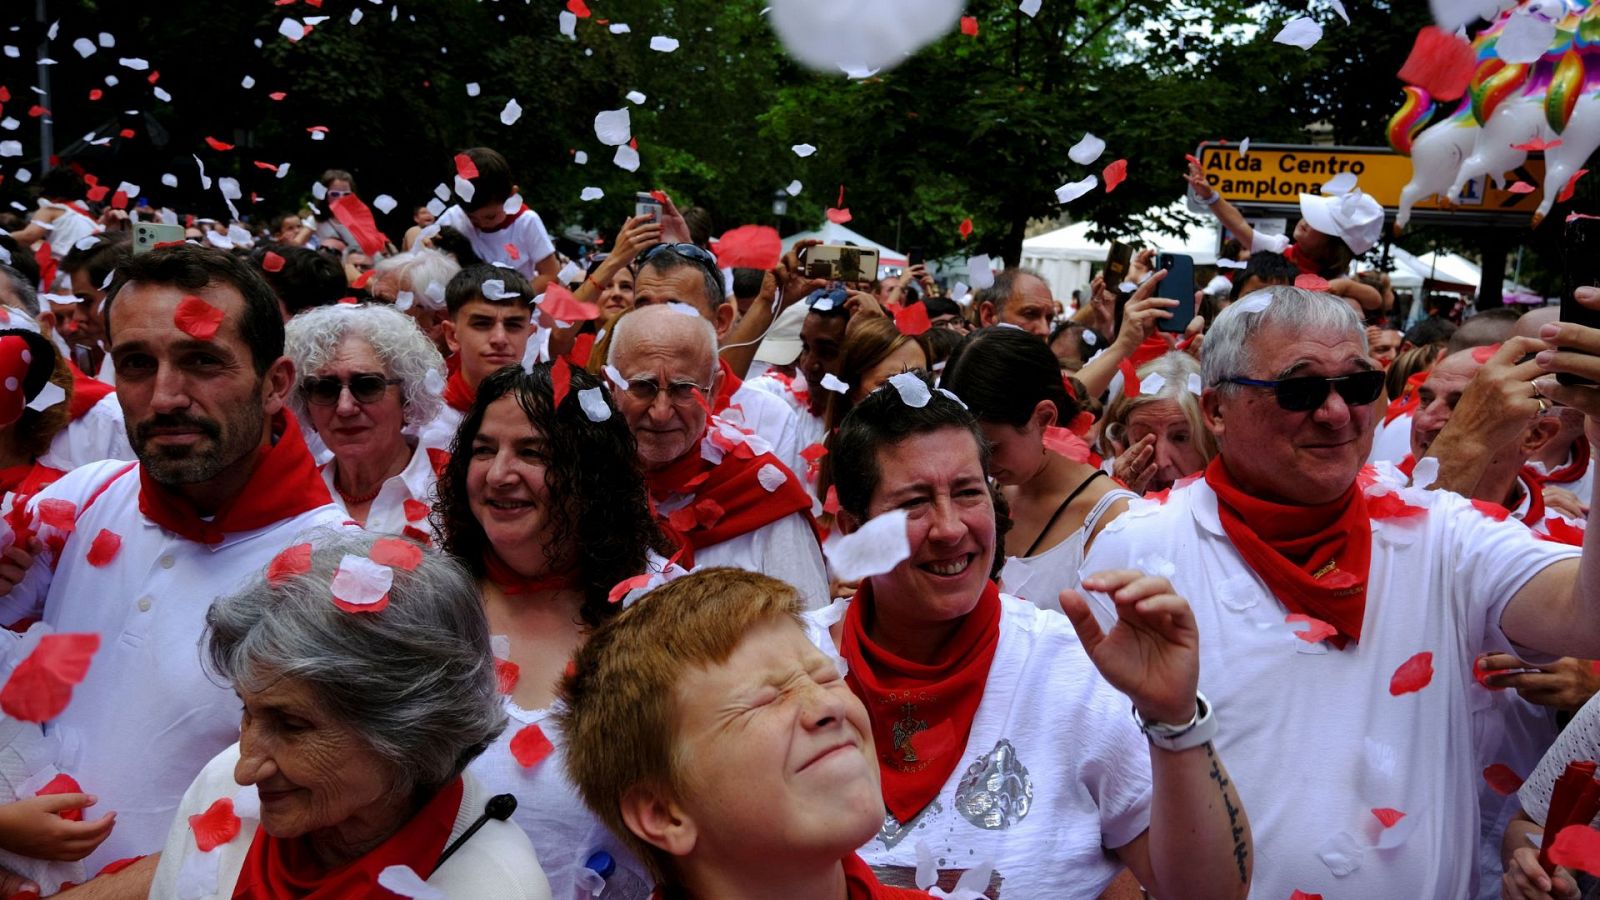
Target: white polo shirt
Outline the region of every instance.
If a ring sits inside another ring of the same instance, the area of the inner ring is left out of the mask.
[[[47,554],[40,554],[23,580],[0,603],[0,622],[37,614],[56,632],[97,633],[102,640],[83,682],[74,689],[70,705],[45,728],[62,743],[58,767],[100,800],[92,812],[117,811],[117,824],[110,835],[85,861],[90,873],[115,860],[159,851],[186,788],[210,759],[239,739],[240,705],[231,688],[217,684],[201,667],[204,618],[212,600],[240,588],[304,531],[317,526],[338,526],[346,516],[330,504],[254,531],[232,534],[215,546],[193,542],[165,530],[138,512],[139,471],[125,462],[110,461],[80,467],[40,493],[34,502],[55,497],[76,503],[79,516],[52,574]],[[121,536],[121,548],[107,565],[95,568],[86,561],[87,551],[102,528]],[[84,503],[124,468],[87,509]]]
[[[434,498],[437,479],[427,444],[419,440],[406,467],[400,472],[385,481],[370,504],[363,528],[370,533],[405,534],[408,527],[426,533],[432,546],[437,545],[440,539],[432,527],[429,514]],[[348,516],[347,504],[335,486],[336,463],[328,462],[319,467],[335,506]]]
[[[108,459],[132,461],[135,455],[127,436],[123,410],[114,392],[100,399],[81,416],[69,422],[53,439],[46,453],[39,457],[39,463],[68,472],[90,463]]]
[[[1213,704],[1219,727],[1215,745],[1227,764],[1251,820],[1256,854],[1251,898],[1282,900],[1297,890],[1332,898],[1459,898],[1469,896],[1476,878],[1477,790],[1482,778],[1474,733],[1473,660],[1479,651],[1506,643],[1498,622],[1509,599],[1545,566],[1580,555],[1577,549],[1537,540],[1521,522],[1491,520],[1455,494],[1406,489],[1403,498],[1428,510],[1416,518],[1374,520],[1370,573],[1362,639],[1342,650],[1297,639],[1285,620],[1287,611],[1242,558],[1222,529],[1215,494],[1203,479],[1171,492],[1165,504],[1142,501],[1101,531],[1081,571],[1135,567],[1167,576],[1194,610],[1200,634],[1200,687]],[[1432,678],[1420,691],[1390,695],[1395,671],[1422,652],[1431,653]],[[1371,493],[1392,490],[1405,482],[1393,468],[1383,467]],[[1371,810],[1396,809],[1407,817],[1387,832]]]
[[[911,823],[898,823],[889,815],[879,833],[858,852],[885,885],[914,888],[919,845],[926,845],[940,870],[966,870],[992,862],[1001,900],[1094,900],[1124,867],[1107,849],[1125,846],[1149,828],[1151,794],[1149,745],[1133,722],[1128,699],[1105,682],[1086,655],[1068,619],[1003,593],[998,645],[962,759],[936,797]],[[840,659],[829,629],[842,619],[850,601],[841,600],[804,617],[808,636],[823,652]]]
[[[451,205],[438,219],[438,225],[453,227],[466,237],[479,257],[486,263],[500,263],[515,270],[531,281],[537,276],[536,265],[556,252],[539,215],[530,209],[521,212],[507,227],[491,232],[479,232],[459,205]],[[516,247],[516,258],[507,248],[507,244]]]
[[[805,606],[814,609],[829,602],[829,581],[823,557],[813,529],[803,512],[795,512],[751,531],[716,544],[696,549],[694,555],[695,569],[727,566],[758,572],[788,583],[798,591]]]

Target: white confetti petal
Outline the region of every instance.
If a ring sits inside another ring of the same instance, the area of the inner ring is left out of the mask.
[[[1322,185],[1322,193],[1326,195],[1338,195],[1347,194],[1357,187],[1357,176],[1351,172],[1341,172]]]
[[[502,204],[502,211],[507,215],[515,215],[520,211],[523,205],[523,199],[520,193],[515,193]]]
[[[573,13],[569,11],[563,10],[558,14],[559,33],[567,37],[575,39],[576,35],[577,16]]]
[[[1072,161],[1081,165],[1088,165],[1096,161],[1104,152],[1106,145],[1104,141],[1091,133],[1087,133],[1069,150],[1068,155]]]
[[[927,384],[917,374],[908,371],[889,377],[888,382],[894,387],[903,402],[908,406],[915,408],[925,407],[931,399],[931,392]]]
[[[803,188],[802,182],[798,180],[793,180],[785,189],[790,196],[796,196],[802,192]]]
[[[456,194],[466,203],[470,203],[475,195],[475,185],[467,179],[457,174],[454,178],[454,189]]]
[[[871,519],[850,535],[836,534],[825,543],[823,549],[835,577],[841,581],[850,582],[888,572],[911,555],[907,531],[908,516],[905,510],[895,509]]]
[[[392,893],[415,900],[447,900],[447,895],[440,889],[430,886],[409,866],[401,865],[393,865],[381,870],[377,880],[379,885]]]
[[[617,146],[613,159],[615,165],[629,172],[637,171],[640,164],[640,157],[638,151],[632,147],[627,145]]]
[[[442,182],[437,184],[434,190],[434,194],[440,201],[448,201],[451,195],[449,187]],[[319,184],[313,186],[313,191],[317,199],[322,199],[321,195],[316,193],[319,188],[325,193],[325,189]]]
[[[1166,386],[1166,379],[1158,373],[1153,373],[1141,380],[1140,389],[1141,393],[1149,394],[1153,395],[1159,393],[1162,388]]]
[[[73,43],[73,49],[79,53],[82,58],[86,58],[92,55],[97,51],[97,46],[93,42],[86,38],[78,38]]]
[[[628,386],[628,382],[613,365],[608,364],[603,366],[603,371],[611,383],[618,389],[626,389]]]
[[[424,304],[436,310],[446,308],[446,295],[444,283],[432,282],[424,289],[423,296],[429,302]]]
[[[171,94],[162,87],[158,86],[152,89],[152,93],[157,99],[163,102],[170,102],[172,98]]]
[[[240,788],[233,798],[234,812],[241,820],[260,820],[260,800],[257,787],[253,785],[248,785]]]
[[[1248,263],[1244,261],[1234,260],[1224,258],[1220,258],[1216,261],[1216,265],[1220,268],[1239,269],[1243,269],[1247,267]]]
[[[1203,383],[1200,375],[1192,372],[1188,377],[1186,383],[1186,387],[1189,392],[1196,396],[1200,396],[1203,392]]]
[[[918,889],[926,891],[938,882],[938,868],[931,850],[925,840],[920,840],[915,844],[916,864],[915,883]]]
[[[161,181],[163,185],[169,188],[176,188],[179,182],[177,176],[170,173],[161,175]]]
[[[149,64],[147,60],[140,58],[120,58],[119,64],[132,70],[139,71],[144,71],[149,69]]]
[[[465,85],[466,92],[469,97],[476,97],[480,95],[480,85],[476,82],[472,82]]]
[[[805,158],[811,156],[817,151],[816,147],[808,143],[792,145],[791,149],[798,157]]]
[[[239,181],[235,178],[229,177],[219,177],[217,180],[218,188],[222,196],[228,200],[242,199],[242,192]]]
[[[606,421],[611,417],[612,411],[599,387],[580,390],[578,396],[581,408],[590,421],[598,423]]]
[[[590,186],[582,189],[580,199],[584,201],[593,201],[598,200],[604,197],[604,193],[602,189],[598,187]]]
[[[658,35],[652,37],[649,45],[651,50],[659,52],[670,53],[679,48],[680,44],[679,40],[665,36]]]
[[[1324,843],[1317,851],[1318,856],[1335,876],[1341,877],[1351,874],[1362,866],[1365,849],[1349,832],[1339,832]]]
[[[498,302],[513,299],[520,297],[519,293],[506,290],[504,279],[487,279],[480,285],[480,292],[484,298],[492,302]]]
[[[1378,850],[1387,850],[1396,848],[1405,843],[1416,829],[1418,821],[1416,816],[1408,814],[1393,825],[1382,829],[1374,845]]]
[[[445,203],[436,198],[430,199],[425,208],[437,219],[447,208]]]
[[[23,149],[21,141],[0,141],[0,157],[20,157],[23,153]]]
[[[387,214],[391,212],[397,205],[397,201],[392,196],[385,194],[379,194],[373,201],[372,205],[382,213]]]
[[[984,254],[968,258],[967,263],[971,288],[978,290],[983,290],[992,286],[994,282],[992,263],[988,255]]]
[[[244,89],[250,89],[254,87],[257,81],[251,75],[245,75],[241,81],[241,87]]]
[[[630,112],[624,107],[620,109],[603,111],[597,114],[594,119],[594,131],[598,139],[605,145],[614,146],[627,144],[632,138]]]
[[[625,23],[613,23],[608,26],[608,30],[613,34],[623,34],[631,32],[631,27]]]
[[[1241,141],[1239,147],[1239,152],[1242,157],[1248,154],[1250,142],[1250,138],[1247,137]]]
[[[1295,46],[1307,50],[1311,49],[1321,38],[1323,34],[1323,29],[1318,23],[1308,17],[1301,16],[1289,21],[1279,33],[1273,38],[1274,42]]]
[[[1429,456],[1419,460],[1413,470],[1412,483],[1414,487],[1426,489],[1432,487],[1438,479],[1440,468],[1440,462],[1438,458]]]
[[[588,162],[588,155],[586,151],[579,150],[574,153],[574,160],[575,164],[584,165]]]
[[[1040,11],[1042,4],[1041,0],[1022,0],[1018,7],[1019,11],[1031,18],[1035,16]]]
[[[64,389],[52,382],[46,382],[36,397],[27,404],[27,408],[39,411],[44,410],[67,399]]]
[[[788,475],[779,467],[771,463],[766,463],[757,471],[758,481],[767,492],[774,492],[788,480]]]
[[[511,126],[522,116],[522,109],[514,98],[508,100],[500,115],[500,119],[504,125]]]
[[[1531,6],[1519,6],[1505,21],[1499,37],[1495,40],[1494,51],[1499,58],[1509,65],[1534,63],[1539,60],[1550,47],[1556,36],[1557,27],[1555,22],[1532,13]]]
[[[647,96],[641,92],[634,90],[628,92],[624,97],[630,102],[639,105],[646,102]]]
[[[291,42],[296,42],[301,39],[304,35],[305,30],[303,24],[294,18],[286,18],[281,21],[278,29],[278,33]]]
[[[364,15],[363,11],[359,9],[355,9],[351,11],[349,19],[349,24],[353,26],[359,24]]]
[[[366,557],[345,553],[331,582],[331,591],[334,598],[349,605],[364,606],[376,604],[384,599],[392,586],[394,573],[391,567],[375,562]]]
[[[1096,188],[1098,184],[1098,177],[1092,174],[1081,180],[1064,185],[1056,189],[1056,196],[1059,203],[1066,204],[1086,194]]]
[[[1330,0],[1330,4],[1337,15],[1348,25],[1351,21],[1345,6],[1341,0]]]
[[[414,292],[401,290],[396,292],[395,307],[398,311],[404,312],[412,307],[415,297]]]
[[[841,394],[847,394],[850,388],[849,384],[842,381],[831,373],[825,373],[821,380],[821,387],[826,390]]]
[[[768,20],[790,56],[808,67],[828,75],[843,69],[871,69],[897,66],[922,47],[946,35],[956,25],[967,0],[901,0],[864,3],[859,0],[768,0]]]

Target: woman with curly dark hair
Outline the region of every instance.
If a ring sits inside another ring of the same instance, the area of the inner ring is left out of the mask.
[[[601,849],[623,863],[623,854],[587,810],[562,773],[563,740],[551,717],[557,684],[569,660],[593,628],[622,608],[608,599],[613,587],[632,577],[662,570],[667,564],[653,552],[668,549],[651,514],[631,432],[613,406],[601,379],[561,362],[569,381],[557,404],[550,366],[503,369],[484,380],[456,435],[450,461],[440,477],[433,519],[444,549],[462,561],[477,578],[493,638],[510,726],[470,768],[495,793],[512,793],[519,801],[513,818],[529,836],[550,879],[554,896],[571,896],[589,859]],[[612,878],[628,876],[629,865],[621,865]]]

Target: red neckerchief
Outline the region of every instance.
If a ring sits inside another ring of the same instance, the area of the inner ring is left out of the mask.
[[[474,227],[479,233],[486,234],[499,232],[508,228],[518,219],[526,213],[531,212],[531,209],[524,203],[517,212],[507,217],[500,225],[493,228],[485,229]]]
[[[720,376],[716,392],[711,405],[711,410],[714,415],[720,415],[730,406],[733,395],[742,385],[742,381],[732,370],[729,364],[719,357]]]
[[[288,898],[327,900],[374,896],[383,892],[376,883],[383,870],[394,865],[408,866],[422,879],[430,877],[455,825],[464,789],[460,776],[443,788],[415,815],[383,843],[361,857],[331,870],[324,870],[317,862],[308,838],[275,839],[259,826],[244,861],[232,897],[236,900],[281,900]]]
[[[444,401],[452,408],[464,414],[471,410],[475,397],[475,389],[468,386],[459,368],[447,378],[443,395]]]
[[[1253,571],[1264,580],[1271,591],[1291,612],[1313,616],[1334,627],[1339,632],[1328,639],[1341,650],[1348,640],[1359,640],[1364,615],[1371,556],[1371,524],[1362,490],[1354,480],[1343,496],[1330,503],[1313,506],[1277,504],[1248,494],[1233,482],[1220,455],[1205,469],[1205,479],[1216,494],[1222,528]]]
[[[887,809],[901,824],[908,823],[935,799],[962,758],[998,644],[1001,604],[996,584],[988,581],[973,611],[968,614],[945,650],[941,662],[930,665],[906,660],[875,644],[868,635],[866,619],[875,614],[870,582],[864,582],[846,610],[838,652],[848,665],[847,683],[867,708],[880,765],[881,784]]]
[[[516,572],[491,548],[485,552],[484,560],[488,579],[504,594],[509,596],[532,594],[548,590],[569,589],[577,586],[577,580],[570,575],[560,574],[530,579]]]
[[[1282,255],[1297,266],[1301,273],[1328,277],[1317,263],[1304,255],[1294,243],[1287,246]]]
[[[1570,462],[1542,476],[1544,483],[1561,485],[1579,481],[1587,472],[1591,457],[1591,449],[1587,436],[1579,435],[1572,445]]]
[[[40,268],[40,277],[39,284],[48,286],[54,284],[58,273],[58,264],[48,241],[42,241],[34,252],[35,259]]]
[[[77,421],[104,397],[115,392],[115,388],[86,374],[74,363],[68,360],[68,365],[72,378],[72,393],[69,403],[69,416],[72,421]]]
[[[1531,527],[1544,521],[1545,511],[1545,503],[1542,496],[1543,492],[1544,477],[1531,467],[1524,465],[1518,473],[1518,479],[1522,484],[1528,498],[1529,505],[1527,511],[1519,518]]]
[[[244,487],[209,521],[204,520],[187,500],[152,479],[146,467],[140,466],[139,508],[141,513],[158,525],[191,541],[210,545],[221,543],[227,534],[252,531],[332,503],[324,480],[305,444],[301,431],[294,417],[281,413],[273,418],[273,427],[280,435],[260,458]]]
[[[1424,370],[1408,378],[1401,396],[1392,400],[1385,411],[1384,424],[1389,424],[1403,415],[1411,414],[1420,407],[1421,403],[1418,389],[1426,380],[1428,372]]]
[[[64,471],[45,466],[36,461],[0,469],[0,494],[13,492],[25,495],[32,495],[65,475]]]
[[[1173,343],[1166,333],[1155,331],[1140,344],[1128,358],[1135,369],[1166,354],[1173,349]]]
[[[645,473],[653,507],[677,495],[692,495],[693,501],[660,519],[665,530],[685,548],[685,568],[693,568],[692,552],[744,535],[793,513],[811,510],[811,495],[789,469],[770,452],[757,454],[744,442],[723,447],[722,461],[716,465],[705,459],[698,441],[688,454],[660,470]],[[787,477],[774,491],[768,491],[760,482],[759,473],[766,465],[773,465]],[[714,418],[708,419],[708,433],[701,438],[717,444],[721,432],[714,432],[722,423]]]
[[[853,852],[842,861],[847,885],[847,900],[893,900],[897,898],[928,898],[927,892],[882,885],[870,867]]]

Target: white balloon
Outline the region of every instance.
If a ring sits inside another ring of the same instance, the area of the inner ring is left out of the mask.
[[[771,25],[792,58],[822,73],[897,66],[915,52],[948,32],[956,25],[966,0],[876,0],[870,4],[854,0],[772,0],[770,10]]]

